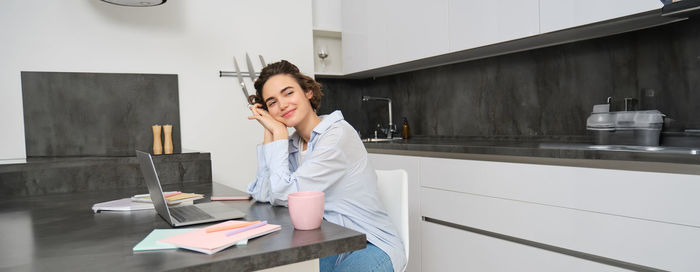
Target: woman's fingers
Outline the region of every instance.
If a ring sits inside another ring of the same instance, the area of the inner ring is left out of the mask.
[[[265,109],[263,109],[261,104],[250,105],[249,107],[253,115],[248,117],[249,120],[257,120],[266,130],[271,130],[278,125],[283,125],[278,121],[273,118]]]
[[[261,110],[257,107],[254,105],[252,105],[248,107],[251,111],[252,115],[251,117],[250,115],[248,119],[257,119],[257,117],[261,117],[262,115]]]
[[[266,115],[268,114],[266,110],[263,109],[261,104],[254,104],[256,105],[251,105],[250,108],[253,115],[262,116]]]

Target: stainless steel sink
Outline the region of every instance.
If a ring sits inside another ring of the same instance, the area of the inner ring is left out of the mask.
[[[362,139],[362,142],[366,143],[385,142],[390,142],[403,140],[403,138],[366,138]]]
[[[700,148],[682,147],[647,146],[618,145],[598,145],[576,144],[543,143],[538,146],[545,149],[559,149],[582,150],[590,150],[613,151],[638,152],[655,153],[681,154],[692,155],[700,155]]]

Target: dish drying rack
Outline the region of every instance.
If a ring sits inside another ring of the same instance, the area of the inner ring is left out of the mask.
[[[246,72],[242,72],[238,64],[236,57],[233,57],[235,71],[219,71],[219,77],[237,77],[240,85],[245,96],[246,103],[248,103],[248,99],[249,95],[246,85],[244,81],[244,77],[249,77],[253,83],[259,77],[260,73],[257,72],[256,73],[251,60],[248,53],[246,53],[246,63],[248,71]],[[262,67],[266,67],[266,63],[262,55],[258,55]]]

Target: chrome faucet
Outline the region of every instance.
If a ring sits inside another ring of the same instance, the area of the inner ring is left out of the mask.
[[[386,134],[388,139],[391,139],[394,132],[396,132],[396,129],[394,128],[392,116],[392,102],[390,98],[386,97],[378,97],[366,96],[362,96],[362,100],[363,102],[371,100],[378,100],[387,101],[388,103],[388,111],[389,123],[387,128],[386,129]]]

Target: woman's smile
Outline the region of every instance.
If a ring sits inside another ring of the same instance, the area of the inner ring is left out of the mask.
[[[281,116],[286,119],[287,119],[291,117],[294,113],[296,110],[297,109],[292,109],[288,111]]]

